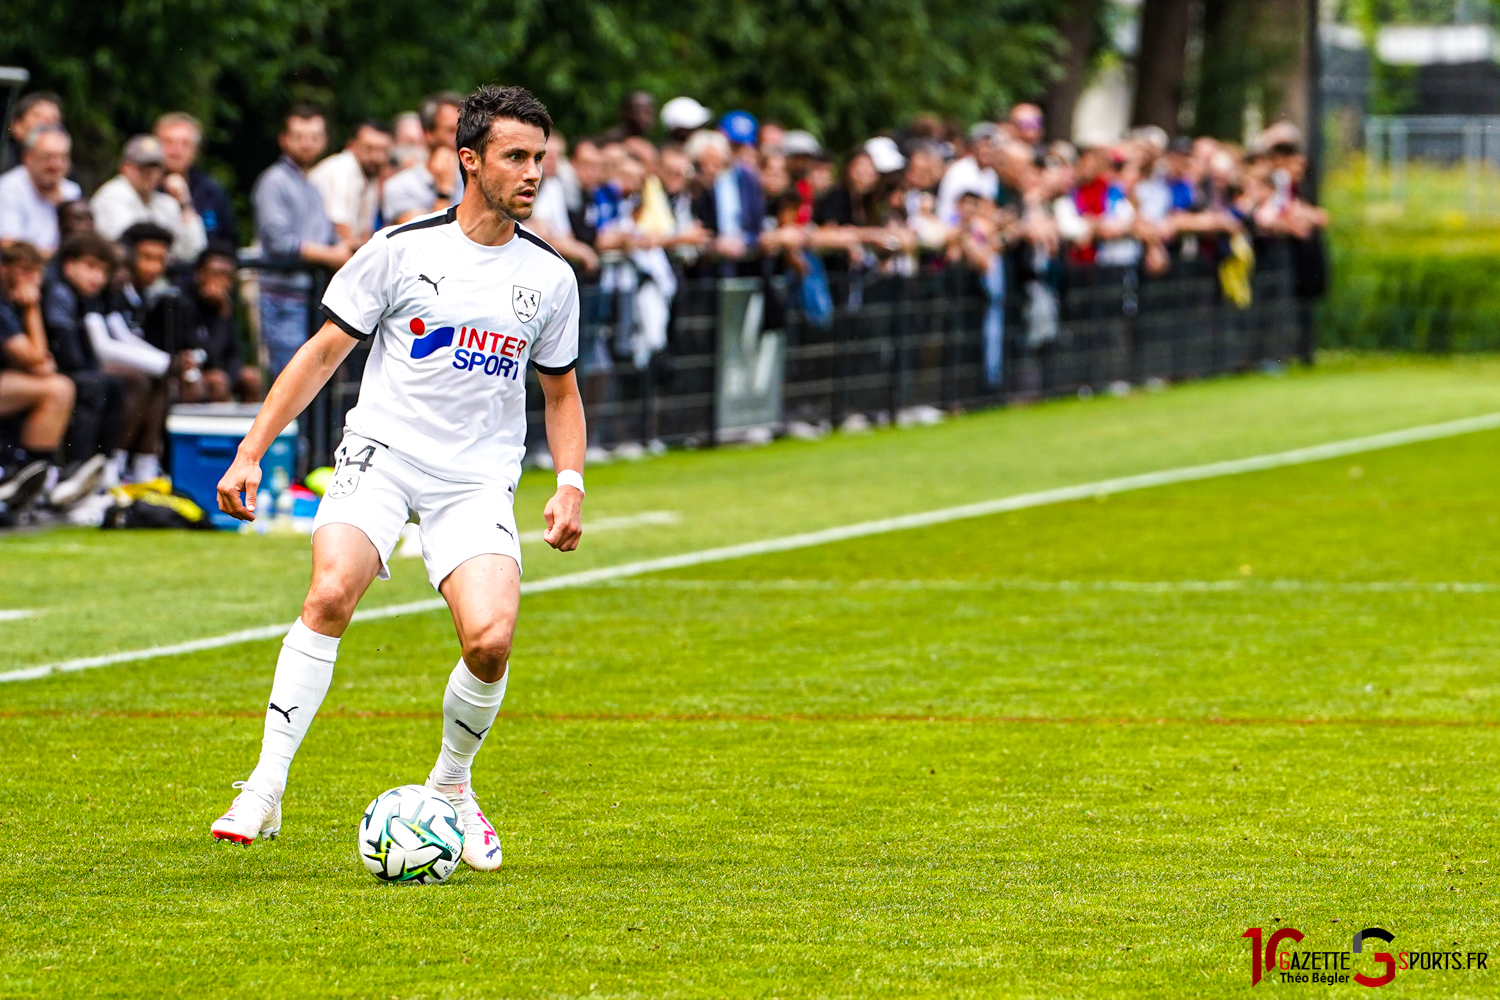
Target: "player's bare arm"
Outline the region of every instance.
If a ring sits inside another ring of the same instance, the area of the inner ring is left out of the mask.
[[[356,341],[332,322],[328,322],[300,348],[270,390],[250,430],[243,440],[231,465],[219,482],[217,489],[220,510],[240,520],[253,521],[258,488],[261,478],[260,459],[284,428],[305,409],[356,345]]]
[[[545,399],[544,418],[548,443],[554,466],[560,473],[568,469],[582,474],[586,447],[586,423],[575,371],[556,376],[537,373]],[[577,548],[582,533],[581,508],[585,493],[577,487],[560,483],[555,493],[543,509],[546,528],[543,538],[553,547],[561,551],[571,551]]]

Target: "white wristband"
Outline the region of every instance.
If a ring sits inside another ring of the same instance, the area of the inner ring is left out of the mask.
[[[582,493],[586,492],[584,488],[584,481],[582,473],[576,470],[566,469],[558,472],[556,479],[557,487],[571,486]]]

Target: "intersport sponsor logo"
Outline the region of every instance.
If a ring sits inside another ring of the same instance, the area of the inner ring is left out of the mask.
[[[425,359],[448,347],[454,347],[452,367],[459,370],[518,381],[523,367],[524,351],[528,344],[526,339],[463,325],[456,330],[453,326],[442,326],[428,332],[422,318],[413,318],[408,326],[415,337],[411,346],[411,357],[415,360]]]

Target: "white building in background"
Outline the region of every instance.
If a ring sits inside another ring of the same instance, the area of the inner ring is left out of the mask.
[[[1080,96],[1074,112],[1072,141],[1078,146],[1094,146],[1112,143],[1122,137],[1129,128],[1134,92],[1134,60],[1139,48],[1139,25],[1141,0],[1113,0],[1113,48],[1122,58],[1110,62],[1098,70]]]
[[[1129,128],[1134,88],[1133,65],[1122,62],[1115,62],[1097,71],[1088,86],[1080,96],[1074,112],[1072,142],[1081,147],[1107,145],[1120,139]]]
[[[1376,53],[1381,61],[1389,65],[1423,66],[1494,62],[1500,59],[1500,47],[1495,30],[1488,25],[1478,24],[1432,26],[1387,26],[1379,28],[1376,35]]]

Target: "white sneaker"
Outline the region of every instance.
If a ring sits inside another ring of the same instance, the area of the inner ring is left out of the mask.
[[[96,454],[87,460],[71,463],[63,469],[56,483],[51,487],[47,500],[50,505],[57,508],[67,508],[89,495],[100,482],[108,464],[107,456]]]
[[[233,787],[241,790],[232,803],[228,811],[212,824],[211,831],[214,838],[233,842],[248,847],[258,836],[263,839],[272,839],[278,835],[281,824],[281,810],[279,797],[275,797],[247,786],[246,781],[233,782]]]
[[[466,784],[456,785],[437,785],[430,776],[426,786],[442,793],[454,807],[460,818],[464,830],[463,859],[468,866],[478,871],[491,871],[499,869],[502,864],[502,852],[500,840],[494,828],[481,811],[471,786]]]

